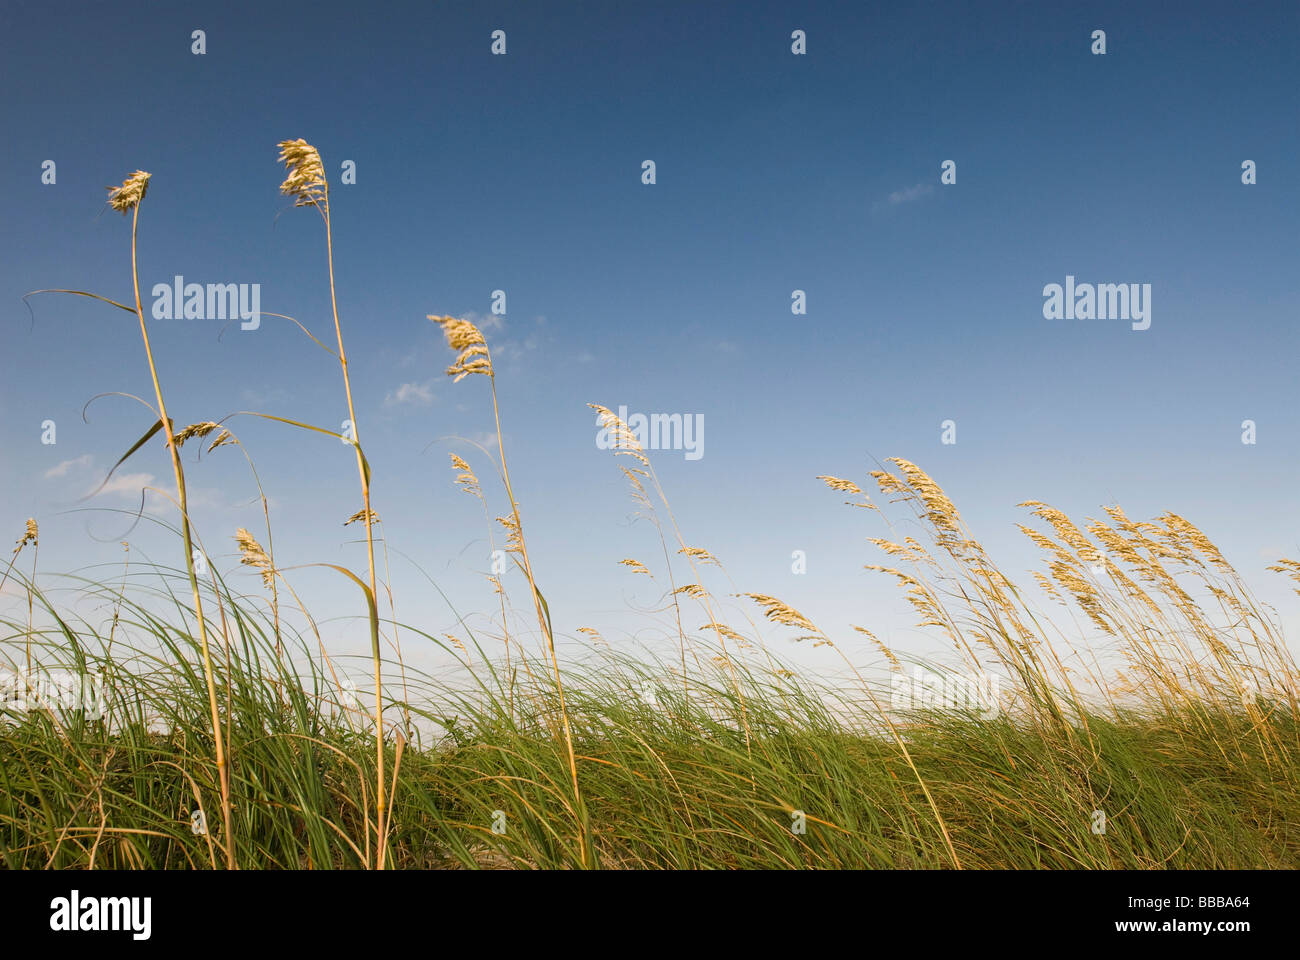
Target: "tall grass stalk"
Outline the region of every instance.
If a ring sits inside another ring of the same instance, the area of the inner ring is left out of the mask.
[[[578,836],[580,861],[585,866],[592,866],[589,842],[589,824],[579,783],[571,726],[549,612],[537,584],[527,550],[519,508],[513,492],[505,456],[494,369],[489,348],[479,329],[468,320],[430,315],[428,319],[440,324],[450,348],[459,351],[456,360],[446,373],[456,382],[468,375],[486,375],[490,383],[501,475],[511,509],[510,521],[505,524],[508,535],[507,547],[518,551],[521,566],[529,585],[535,611],[545,644],[558,698],[563,737],[567,753],[571,785],[579,822]]]
[[[332,223],[329,199],[329,185],[319,153],[316,148],[301,140],[280,142],[280,160],[286,164],[289,175],[281,188],[282,192],[294,197],[297,205],[315,207],[322,217],[325,227],[331,307],[351,429],[351,438],[355,450],[363,503],[362,518],[365,525],[371,617],[377,617],[378,595],[373,530],[374,514],[372,510],[368,464],[363,456],[337,302],[332,241]],[[386,849],[386,802],[382,672],[382,661],[378,640],[374,639],[372,645],[375,694],[374,717],[375,724],[377,869],[384,870]],[[372,625],[372,633],[377,633],[377,623]]]
[[[132,214],[131,248],[132,276],[135,306],[157,404],[157,410],[173,468],[180,514],[182,542],[198,634],[211,717],[220,790],[224,832],[223,841],[228,869],[236,869],[232,825],[229,771],[219,709],[206,620],[193,555],[194,550],[184,471],[171,420],[168,415],[149,337],[141,300],[137,257],[137,241],[139,212],[151,175],[138,170],[110,195],[110,204],[124,213],[129,209]]]

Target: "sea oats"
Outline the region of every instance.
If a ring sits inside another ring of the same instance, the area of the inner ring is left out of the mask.
[[[1131,564],[1139,563],[1140,557],[1131,545],[1118,531],[1106,524],[1099,521],[1093,521],[1088,526],[1088,532],[1098,539],[1111,554]]]
[[[230,431],[223,429],[209,446],[208,451],[209,453],[221,446],[232,444],[238,444],[238,441]]]
[[[36,521],[32,518],[27,518],[25,525],[24,535],[16,542],[15,554],[23,547],[29,543],[35,546],[38,545],[38,526]]]
[[[764,608],[764,615],[770,620],[776,623],[795,627],[820,635],[819,631],[814,624],[799,612],[782,601],[772,596],[752,593],[741,594],[753,600]]]
[[[461,489],[483,501],[483,497],[478,479],[467,462],[455,453],[451,453],[450,458],[455,469],[460,471],[454,481]]]
[[[368,511],[363,508],[354,514],[343,523],[344,527],[355,522],[365,522],[369,517],[369,523],[373,524],[381,522],[378,514],[372,510]]]
[[[1044,574],[1039,571],[1033,571],[1032,576],[1044,592],[1061,603],[1066,603],[1059,593]]]
[[[861,501],[844,501],[847,505],[860,508],[865,508],[879,512],[879,508],[871,502],[869,496],[855,483],[848,480],[827,475],[821,475],[816,478],[822,480],[827,486],[836,491],[855,494],[860,497]]]
[[[522,553],[523,547],[521,525],[517,514],[511,517],[498,517],[497,521],[505,528],[507,535],[506,548],[508,552]]]
[[[1058,562],[1049,563],[1049,569],[1056,581],[1072,594],[1080,607],[1103,632],[1115,636],[1117,631],[1106,615],[1105,610],[1098,591],[1071,566]]]
[[[1191,545],[1206,555],[1212,564],[1226,572],[1235,572],[1231,566],[1222,555],[1215,544],[1198,528],[1188,520],[1169,511],[1162,519],[1173,529],[1182,534]]]
[[[446,371],[446,375],[454,377],[453,382],[458,382],[470,374],[494,375],[489,351],[481,331],[470,321],[449,316],[427,315],[428,319],[440,325],[449,347],[459,352],[455,361]]]
[[[1275,565],[1267,567],[1269,571],[1282,573],[1300,584],[1300,561],[1284,558],[1280,558]],[[1295,591],[1300,596],[1300,588]]]
[[[452,633],[444,633],[443,636],[448,640],[464,654],[468,660],[470,654],[462,641]]]
[[[634,501],[650,511],[653,510],[649,495],[642,481],[643,477],[647,476],[646,472],[637,468],[630,468],[620,465],[620,469],[624,474],[633,490],[632,497]]]
[[[190,438],[204,438],[214,430],[219,429],[219,424],[210,421],[189,425],[174,435],[174,442],[179,449]]]
[[[324,210],[328,210],[328,187],[322,161],[317,149],[301,139],[277,143],[280,150],[279,161],[285,164],[288,174],[279,191],[295,199],[295,206],[315,205]]]
[[[1014,589],[1014,585],[995,565],[979,557],[969,560],[969,568],[982,576],[995,591],[1009,590]]]
[[[825,482],[827,486],[836,491],[857,494],[863,494],[863,492],[857,484],[848,480],[826,475],[821,475],[816,478]]]
[[[938,485],[917,465],[901,458],[890,458],[890,462],[896,464],[903,473],[909,486],[919,497],[927,509],[926,518],[941,532],[940,540],[946,548],[968,548],[976,545],[956,536],[960,531],[960,518],[954,505]]]
[[[647,568],[641,563],[632,559],[624,559],[619,561],[620,564],[629,567],[635,573],[641,573],[651,577],[653,580],[653,576]]]
[[[725,624],[715,623],[701,625],[698,630],[712,630],[722,637],[733,640],[740,644],[744,645],[748,644],[747,638]]]
[[[888,555],[902,555],[907,559],[912,559],[910,549],[900,544],[880,538],[871,537],[867,538],[868,542],[872,543]]]
[[[245,528],[238,528],[235,537],[241,552],[241,564],[255,567],[261,571],[264,585],[270,587],[274,580],[274,571],[271,560],[262,547]]]
[[[901,664],[890,648],[877,638],[875,634],[863,627],[856,625],[851,625],[854,630],[868,637],[871,642],[884,654],[893,667],[901,669]]]
[[[691,583],[677,588],[673,591],[673,595],[686,594],[695,599],[703,599],[709,596],[708,591],[699,584]]]
[[[609,644],[596,629],[589,627],[578,627],[576,632],[584,634],[592,638],[593,645],[608,648]]]
[[[137,207],[144,198],[146,193],[151,174],[143,171],[137,170],[127,178],[121,186],[105,188],[109,191],[108,202],[111,208],[124,214]]]
[[[923,616],[919,626],[936,626],[947,629],[948,625],[942,614],[940,603],[928,589],[920,585],[916,585],[909,588],[906,592],[906,599]]]
[[[611,448],[618,454],[628,455],[649,467],[649,462],[636,435],[621,418],[607,408],[598,404],[588,403],[588,406],[597,412],[599,426],[608,432]]]
[[[679,554],[684,554],[705,564],[712,564],[721,568],[720,562],[707,550],[702,548],[684,547],[679,550]]]
[[[864,569],[882,572],[895,577],[901,582],[906,585],[916,585],[920,582],[914,577],[897,569],[875,564],[866,564]]]
[[[1060,547],[1052,540],[1040,532],[1023,524],[1015,524],[1019,530],[1036,545],[1048,552],[1060,552]]]
[[[869,473],[876,481],[881,491],[885,493],[907,493],[908,489],[906,485],[900,478],[893,474],[886,471],[876,470]]]
[[[1063,512],[1039,501],[1027,501],[1018,505],[1022,507],[1035,507],[1030,513],[1047,521],[1053,528],[1060,540],[1078,553],[1095,549],[1087,538]]]

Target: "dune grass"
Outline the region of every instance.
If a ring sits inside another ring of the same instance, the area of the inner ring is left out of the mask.
[[[22,679],[0,703],[0,859],[9,868],[1257,868],[1300,866],[1300,675],[1277,625],[1202,531],[1177,514],[1133,522],[1116,506],[1082,526],[1040,501],[1024,505],[1038,522],[1021,529],[1046,555],[1031,592],[1003,575],[938,484],[917,465],[897,458],[869,474],[891,510],[882,510],[853,478],[817,477],[863,518],[903,532],[870,539],[886,560],[868,567],[897,581],[924,625],[952,645],[952,669],[1005,683],[995,700],[959,704],[898,701],[908,664],[864,627],[835,638],[774,595],[740,592],[714,554],[684,538],[650,460],[626,422],[594,403],[635,501],[660,534],[662,564],[624,558],[629,577],[660,571],[674,631],[668,652],[617,655],[606,642],[581,662],[563,662],[510,479],[489,344],[470,321],[433,315],[456,358],[447,372],[454,380],[486,376],[498,432],[496,468],[509,512],[496,520],[537,623],[536,644],[508,627],[509,586],[503,573],[488,576],[501,601],[496,633],[443,635],[397,620],[392,594],[378,568],[372,471],[357,438],[340,320],[333,317],[361,484],[361,508],[348,520],[366,526],[367,571],[274,556],[271,511],[252,460],[229,424],[248,415],[338,439],[340,433],[261,412],[173,429],[138,296],[135,233],[149,175],[137,172],[110,196],[115,209],[130,213],[135,308],[77,291],[138,315],[155,396],[157,424],[127,454],[161,431],[175,471],[177,523],[151,518],[178,539],[185,566],[131,563],[102,575],[58,576],[38,569],[39,526],[29,519],[1,576],[22,601],[0,617],[0,663]],[[266,592],[244,595],[214,566],[201,575],[179,451],[192,440],[241,449],[262,499],[266,548],[245,528],[229,532]],[[371,638],[374,691],[362,695],[341,678],[346,664],[325,646],[292,574],[303,566],[327,566],[360,588]],[[839,652],[851,678],[835,685],[790,670],[763,641],[756,617],[724,623],[724,589],[785,635]],[[318,152],[303,141],[282,141],[286,194],[325,217],[331,298],[334,292],[328,190]],[[53,671],[104,679],[104,702],[93,709],[35,701],[28,685]],[[399,656],[403,643],[465,657],[463,669],[429,676]],[[454,481],[493,514],[471,463],[453,454]],[[862,673],[862,647],[872,644],[883,669]],[[1043,602],[1070,609],[1064,628],[1042,611]],[[1300,581],[1300,562],[1283,559],[1273,569]]]
[[[1266,702],[1262,719],[1224,705],[1185,703],[1173,710],[1119,708],[1082,713],[1057,728],[1005,710],[991,718],[972,711],[920,711],[899,722],[911,760],[905,760],[871,701],[733,658],[726,665],[710,663],[683,687],[671,663],[607,654],[568,669],[566,697],[586,810],[573,802],[566,742],[554,734],[560,699],[544,658],[533,665],[533,680],[514,685],[485,667],[453,688],[406,667],[407,701],[388,704],[406,725],[403,738],[385,737],[388,767],[397,769],[385,865],[397,868],[952,868],[998,868],[1294,867],[1300,853],[1300,783],[1295,716],[1283,703]],[[152,612],[188,581],[184,571],[152,571],[128,591],[158,595],[126,600],[117,585],[73,582],[60,589],[99,594],[117,606],[114,646],[88,622],[68,620],[35,636],[38,658],[108,677],[107,717],[57,709],[16,712],[0,728],[0,856],[10,868],[216,868],[230,857],[246,868],[358,868],[377,864],[373,712],[336,683],[304,642],[277,659],[271,621],[220,586],[205,606],[224,606],[232,648],[215,666],[230,770],[231,834],[214,818],[206,834],[193,832],[193,811],[219,809],[221,793],[199,647],[192,634]],[[1106,833],[1092,832],[1097,809],[1106,812]],[[25,623],[7,623],[7,639],[23,637]],[[930,809],[923,784],[941,814],[948,838]],[[123,644],[125,634],[148,639],[138,647]],[[436,643],[408,625],[407,637]],[[748,733],[738,723],[742,695]]]

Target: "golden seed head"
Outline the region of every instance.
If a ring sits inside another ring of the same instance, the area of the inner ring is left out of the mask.
[[[138,170],[126,178],[120,187],[107,187],[109,194],[108,203],[113,209],[125,214],[136,207],[144,199],[151,174]]]
[[[866,636],[886,657],[894,669],[901,669],[901,664],[891,649],[876,637],[875,634],[863,627],[856,625],[851,625],[854,630]]]
[[[653,576],[643,564],[633,559],[624,559],[619,561],[620,564],[629,567],[635,573],[642,573],[653,578]]]
[[[838,478],[833,476],[821,475],[816,478],[821,480],[827,484],[833,490],[855,494],[861,494],[863,492],[857,484],[849,480]]]
[[[798,611],[773,596],[751,593],[746,593],[742,595],[750,598],[764,608],[764,614],[767,619],[779,624],[793,626],[820,636],[821,633],[814,624]]]
[[[192,438],[202,438],[219,428],[219,424],[210,421],[189,425],[174,436],[175,445],[179,448],[188,440]]]
[[[343,525],[346,526],[359,521],[365,521],[368,525],[381,522],[378,514],[372,510],[368,511],[363,508],[351,516]]]
[[[36,521],[32,518],[27,518],[25,526],[25,531],[23,537],[17,541],[17,548],[20,549],[27,544],[30,543],[34,546],[38,545],[38,526]]]
[[[295,198],[295,206],[317,205],[322,208],[327,208],[328,187],[321,158],[317,149],[301,139],[278,143],[280,150],[279,161],[285,164],[288,176],[279,189],[281,193]]]
[[[445,632],[443,636],[462,652],[468,659],[469,653],[463,642],[457,637],[454,634]]]
[[[629,482],[633,490],[632,494],[633,500],[653,514],[653,507],[641,478],[648,476],[646,471],[635,468],[619,467]]]
[[[454,468],[459,472],[454,482],[465,491],[483,501],[481,489],[478,479],[467,462],[455,453],[449,453]]]
[[[673,592],[673,596],[684,593],[696,599],[706,599],[710,594],[699,584],[687,584],[677,588]]]
[[[238,528],[235,537],[242,555],[241,564],[255,567],[261,571],[264,585],[270,588],[274,579],[274,571],[271,560],[262,547],[245,528]]]
[[[711,564],[721,567],[720,562],[707,550],[703,548],[691,547],[684,547],[677,552],[686,555],[693,559],[697,559],[706,564]]]
[[[577,628],[577,632],[591,637],[592,641],[595,646],[608,648],[609,644],[603,637],[597,629],[584,626]]]
[[[704,630],[712,630],[717,633],[720,637],[733,640],[741,644],[747,644],[746,638],[727,625],[715,622],[702,625],[697,629]]]
[[[510,517],[498,517],[497,520],[507,532],[506,551],[522,554],[523,546],[521,524],[517,511]]]
[[[610,445],[617,455],[629,455],[649,467],[649,462],[636,435],[623,420],[607,408],[598,404],[588,403],[589,407],[598,413],[598,425],[609,433]]]
[[[219,447],[229,444],[238,444],[238,440],[229,431],[223,428],[214,441],[209,445],[208,450],[209,453]]]
[[[446,371],[446,375],[454,377],[453,382],[458,382],[466,376],[473,374],[494,375],[489,351],[481,331],[470,321],[449,316],[440,316],[428,315],[428,319],[440,325],[450,348],[459,352],[455,362]]]

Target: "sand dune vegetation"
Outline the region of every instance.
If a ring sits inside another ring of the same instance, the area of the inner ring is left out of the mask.
[[[170,517],[142,517],[176,538],[177,566],[136,562],[98,578],[41,569],[38,519],[3,518],[18,536],[3,573],[6,605],[0,608],[0,667],[8,678],[0,706],[0,862],[11,869],[780,868],[1271,868],[1300,866],[1300,676],[1277,622],[1206,535],[1179,514],[1134,521],[1115,505],[1081,524],[1043,502],[1028,502],[1022,532],[1044,555],[1033,584],[1016,584],[983,549],[937,481],[910,460],[892,459],[862,477],[808,476],[853,515],[929,535],[874,539],[868,569],[895,582],[923,627],[950,646],[961,677],[1000,679],[996,692],[957,702],[910,678],[908,657],[880,642],[868,623],[837,637],[776,596],[730,584],[720,559],[681,531],[649,451],[611,408],[593,403],[632,498],[662,538],[662,558],[623,558],[627,577],[654,577],[676,628],[669,656],[627,656],[585,627],[596,656],[577,663],[563,658],[510,473],[490,342],[471,320],[431,313],[449,348],[448,379],[465,402],[491,402],[502,503],[492,503],[471,462],[453,453],[446,481],[463,489],[510,560],[512,577],[490,576],[501,630],[441,634],[386,616],[386,539],[359,428],[335,291],[329,186],[318,150],[301,139],[280,142],[284,195],[323,218],[335,339],[327,349],[339,362],[352,436],[268,412],[247,412],[177,427],[165,401],[182,381],[155,364],[135,259],[150,175],[138,170],[110,192],[109,205],[131,219],[133,306],[81,290],[35,291],[93,298],[137,317],[156,423],[126,454],[140,458],[155,437],[165,441],[174,482]],[[359,496],[348,524],[365,533],[365,569],[276,554],[273,510],[237,428],[249,416],[279,425],[289,442],[319,434],[354,444]],[[238,549],[236,569],[198,568],[182,451],[243,453],[260,495],[261,528],[203,532]],[[327,567],[353,595],[370,632],[372,686],[363,692],[345,683],[294,580],[304,566]],[[759,637],[758,624],[840,654],[854,681],[835,686],[794,669]],[[432,645],[466,664],[454,679],[424,673],[389,649]],[[59,701],[33,679],[55,673],[102,679],[95,701]],[[525,636],[507,626],[516,602],[538,629]],[[91,621],[69,599],[91,599],[112,617]],[[1281,558],[1271,569],[1300,583],[1300,561]],[[260,574],[250,595],[230,575],[244,567]],[[858,672],[862,648],[880,657],[880,673]]]

